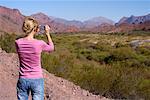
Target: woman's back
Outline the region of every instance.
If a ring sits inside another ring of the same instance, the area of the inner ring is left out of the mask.
[[[53,51],[54,47],[53,43],[52,42],[47,44],[48,43],[46,43],[42,40],[38,40],[36,39],[32,40],[28,40],[24,38],[21,38],[15,41],[18,54],[20,63],[20,67],[19,76],[23,78],[42,78],[41,60],[41,52],[44,51]]]

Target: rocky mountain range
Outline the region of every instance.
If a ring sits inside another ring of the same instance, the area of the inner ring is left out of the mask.
[[[26,16],[22,15],[18,9],[12,9],[1,6],[0,7],[0,34],[4,33],[5,32],[18,33],[22,33],[22,29],[21,26],[25,17]]]
[[[97,17],[86,20],[82,22],[83,21],[72,20],[68,20],[60,18],[49,16],[41,12],[40,13],[32,14],[31,16],[38,20],[39,23],[42,24],[46,24],[50,25],[53,32],[60,32],[58,33],[65,32],[78,32],[82,31],[99,32],[105,32],[109,33],[116,32],[126,32],[134,30],[150,30],[150,14],[149,14],[142,16],[136,16],[124,17],[122,18],[116,23],[113,21],[109,19],[102,17]],[[2,34],[5,32],[10,33],[14,33],[21,34],[23,33],[21,28],[25,15],[21,14],[21,12],[17,9],[13,9],[2,6],[0,6],[0,34]]]
[[[148,14],[144,16],[133,16],[133,15],[129,17],[125,17],[121,18],[119,22],[117,24],[119,25],[123,23],[132,24],[141,24],[147,21],[150,21],[150,14]]]
[[[116,31],[120,32],[118,31],[125,32],[126,32],[134,30],[150,30],[150,14],[146,14],[148,15],[140,16],[135,16],[131,15],[130,17],[122,17],[119,21],[119,22],[114,25],[116,26],[115,30],[112,31],[116,32],[114,31],[118,32]]]
[[[103,17],[97,17],[90,19],[87,20],[82,22],[82,21],[73,20],[69,21],[61,18],[55,18],[53,17],[54,22],[61,23],[67,25],[74,26],[78,28],[92,28],[100,25],[104,23],[106,23],[112,25],[115,23],[113,21]]]

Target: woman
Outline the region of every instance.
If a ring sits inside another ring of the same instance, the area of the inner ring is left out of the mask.
[[[42,40],[38,40],[34,38],[34,35],[38,33],[40,31],[39,28],[38,22],[34,19],[30,17],[27,17],[24,22],[22,28],[25,33],[26,33],[26,36],[22,38],[16,40],[15,42],[20,64],[19,71],[19,78],[17,84],[17,96],[18,100],[28,100],[29,93],[31,90],[32,100],[44,100],[44,81],[42,73],[41,62],[41,52],[43,51],[50,52],[54,51],[54,46],[51,38],[49,32],[50,34],[50,28],[47,24],[45,27],[45,33],[47,37],[48,41],[48,44],[46,43]]]

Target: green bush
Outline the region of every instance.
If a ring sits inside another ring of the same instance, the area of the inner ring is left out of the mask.
[[[109,44],[102,41],[101,41],[96,44],[94,49],[96,49],[100,51],[110,51],[112,48],[113,47]]]
[[[110,57],[111,57],[113,61],[120,61],[128,59],[134,59],[136,55],[136,54],[131,48],[121,47],[123,48],[118,48],[112,51],[110,55]]]
[[[145,98],[145,100],[149,100],[150,96],[150,79],[144,79],[140,81],[138,87],[137,91],[140,96],[138,97],[141,98]]]
[[[4,50],[9,53],[10,52],[16,52],[15,43],[16,42],[14,42],[17,37],[17,35],[15,34],[9,34],[5,33],[7,34],[0,36],[0,47]]]
[[[140,47],[136,49],[136,52],[143,55],[148,56],[150,55],[150,51],[149,48],[141,47]]]

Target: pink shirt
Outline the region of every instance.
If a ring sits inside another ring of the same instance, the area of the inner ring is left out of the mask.
[[[53,42],[49,42],[48,44],[42,40],[38,40],[36,39],[32,40],[28,40],[24,38],[21,38],[15,41],[16,47],[17,52],[18,54],[20,65],[19,73],[19,77],[24,78],[43,78],[41,64],[41,53],[42,51],[49,52],[53,51],[54,50],[54,46]]]

